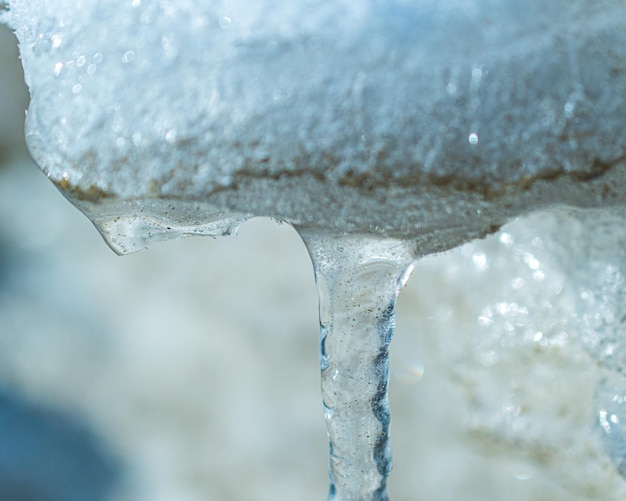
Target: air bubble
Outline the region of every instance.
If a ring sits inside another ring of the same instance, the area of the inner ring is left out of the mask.
[[[122,57],[122,62],[126,64],[130,63],[135,60],[135,56],[136,56],[135,52],[132,50],[127,50]]]
[[[502,232],[499,239],[501,244],[506,246],[509,247],[514,244],[513,243],[513,237],[514,236],[509,233]]]
[[[52,48],[55,49],[59,48],[62,44],[63,43],[63,39],[60,35],[56,34],[52,36],[50,40],[51,40]]]
[[[177,132],[175,129],[171,129],[166,132],[164,137],[166,142],[170,144],[171,144],[175,143],[177,136]]]
[[[487,259],[485,254],[481,252],[479,253],[475,253],[472,257],[472,261],[476,269],[480,271],[484,271],[487,267]]]

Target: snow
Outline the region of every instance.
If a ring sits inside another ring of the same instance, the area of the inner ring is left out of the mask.
[[[218,234],[253,215],[272,216],[301,225],[422,239],[423,252],[439,251],[488,232],[528,209],[560,203],[604,207],[624,200],[611,183],[623,182],[625,91],[626,14],[622,2],[470,0],[369,2],[343,1],[257,2],[131,1],[127,2],[11,0],[8,17],[18,36],[31,97],[26,138],[36,162],[94,221],[119,253],[146,247],[146,236],[174,237],[186,233]],[[460,228],[443,236],[435,230],[453,226]]]

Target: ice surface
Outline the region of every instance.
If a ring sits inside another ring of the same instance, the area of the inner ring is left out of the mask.
[[[386,482],[391,469],[390,432],[390,413],[388,397],[389,369],[389,350],[395,327],[395,307],[398,294],[408,279],[415,259],[415,247],[412,242],[389,239],[338,236],[306,231],[302,233],[314,265],[320,305],[320,357],[323,404],[330,446],[330,480],[329,501],[388,501]]]
[[[625,204],[624,114],[626,13],[621,1],[432,1],[359,4],[352,1],[292,4],[223,2],[201,7],[189,1],[165,2],[129,1],[120,6],[87,0],[79,3],[12,0],[4,17],[18,32],[31,99],[26,137],[33,156],[55,184],[96,223],[111,245],[122,254],[179,234],[230,234],[248,217],[262,214],[289,221],[305,232],[365,233],[414,240],[423,255],[493,232],[511,217],[556,204],[606,208],[597,218],[611,231],[586,241],[596,228],[587,220],[576,244],[586,250],[587,261],[564,268],[602,283],[598,287],[576,290],[564,306],[577,325],[528,331],[527,308],[521,303],[500,301],[486,306],[477,321],[490,329],[475,352],[483,367],[497,366],[512,346],[512,357],[536,343],[537,349],[568,345],[573,332],[581,349],[605,374],[595,393],[596,426],[617,469],[624,471],[622,364],[624,256],[594,251],[623,248],[623,212],[606,209]],[[546,419],[533,419],[518,382],[488,402],[472,399],[473,384],[485,374],[461,366],[452,371],[466,387],[473,413],[464,425],[478,437],[490,437],[496,446],[529,440],[538,463],[563,448],[544,444]],[[535,281],[543,281],[542,263],[532,253],[521,254]],[[471,259],[478,270],[489,268],[488,256],[477,252]],[[556,399],[554,416],[569,415]],[[523,288],[524,278],[517,277],[511,282]],[[550,400],[547,392],[528,390]],[[556,435],[561,421],[553,420]]]
[[[590,207],[623,203],[626,99],[626,7],[619,0],[513,0],[359,2],[352,0],[282,2],[233,0],[200,4],[191,0],[127,2],[12,0],[6,18],[17,32],[32,100],[28,115],[27,141],[35,160],[66,195],[93,219],[119,253],[144,247],[149,234],[165,238],[187,233],[227,233],[246,217],[265,214],[303,225],[421,239],[423,252],[440,250],[491,231],[513,216],[557,202]]]

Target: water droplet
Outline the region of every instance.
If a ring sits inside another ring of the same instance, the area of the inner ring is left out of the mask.
[[[540,267],[540,262],[533,254],[526,252],[524,253],[523,254],[523,260],[531,270],[538,270]]]
[[[499,237],[499,241],[504,245],[508,247],[509,247],[514,244],[514,240],[511,234],[504,232],[502,233],[501,233]]]
[[[83,54],[76,59],[76,65],[77,67],[81,67],[85,65],[86,61],[86,58]]]
[[[178,54],[178,50],[174,42],[173,38],[164,35],[161,39],[161,45],[163,49],[166,58],[171,59],[175,58]]]
[[[76,68],[74,59],[69,61],[67,61],[65,67],[66,65],[67,75],[70,77],[75,75],[76,73]]]
[[[471,74],[473,83],[474,82],[480,82],[483,76],[483,71],[482,67],[478,66],[476,66],[472,68],[472,72]]]
[[[171,129],[166,132],[164,137],[166,142],[170,144],[173,144],[176,140],[177,136],[177,132],[175,129]]]
[[[130,63],[134,60],[136,55],[134,51],[132,50],[127,50],[122,57],[122,62],[126,64]]]
[[[479,138],[478,139],[478,134],[474,132],[471,132],[468,137],[468,142],[473,145],[474,145],[478,144]]]
[[[484,271],[487,267],[487,259],[485,254],[481,252],[477,253],[475,253],[472,257],[472,261],[477,270],[482,271]]]
[[[479,315],[478,320],[479,325],[486,327],[493,324],[494,320],[493,319],[493,314],[490,308],[487,308]]]
[[[611,432],[611,427],[607,419],[607,410],[603,409],[599,411],[598,416],[598,420],[600,425],[606,434],[610,434]]]
[[[75,84],[72,88],[72,93],[74,94],[76,94],[80,93],[82,89],[82,85],[80,84]]]
[[[51,39],[52,49],[56,49],[60,47],[63,43],[63,39],[61,35],[56,34],[51,37]]]
[[[512,280],[511,285],[514,290],[519,290],[523,287],[525,283],[524,279],[520,277],[517,277]]]

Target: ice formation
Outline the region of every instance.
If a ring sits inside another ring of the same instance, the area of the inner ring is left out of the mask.
[[[530,210],[561,203],[585,207],[622,204],[624,168],[626,16],[623,1],[509,0],[355,2],[351,0],[248,3],[240,0],[214,2],[129,0],[125,2],[13,0],[4,16],[17,32],[31,97],[26,136],[33,157],[58,187],[96,223],[111,245],[121,254],[143,248],[148,242],[188,233],[226,234],[248,216],[263,215],[287,220],[296,225],[419,239],[423,253],[440,250],[492,231],[508,219]]]
[[[385,481],[388,471],[387,347],[393,331],[395,298],[413,259],[492,233],[510,219],[545,207],[603,208],[602,220],[624,218],[626,169],[626,62],[626,7],[622,0],[443,0],[401,0],[365,3],[354,0],[282,2],[231,0],[200,5],[190,0],[129,0],[124,2],[11,0],[3,18],[17,31],[31,100],[27,121],[27,140],[34,159],[66,196],[91,218],[112,247],[121,254],[140,249],[152,242],[187,234],[228,235],[250,216],[269,216],[292,223],[305,238],[315,264],[320,296],[323,387],[331,449],[331,500],[386,500]],[[624,470],[619,384],[609,382],[598,390],[600,425],[609,438],[607,447],[618,468]],[[619,345],[620,327],[598,310],[582,322],[590,332],[585,338],[590,353],[614,372],[623,369],[621,362],[604,358],[604,344]],[[593,302],[595,294],[582,290],[579,297]],[[624,261],[619,259],[614,272],[621,277]]]

